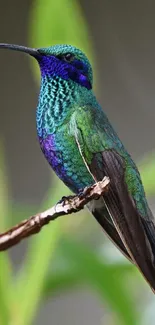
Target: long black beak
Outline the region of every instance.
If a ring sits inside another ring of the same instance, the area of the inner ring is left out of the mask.
[[[5,49],[9,49],[11,50],[20,51],[26,53],[27,53],[32,56],[36,58],[38,58],[40,55],[39,51],[35,48],[31,48],[19,45],[11,44],[4,43],[0,43],[0,50],[1,48]]]

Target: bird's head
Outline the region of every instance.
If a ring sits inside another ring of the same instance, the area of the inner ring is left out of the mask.
[[[93,80],[91,64],[86,56],[82,51],[75,47],[70,45],[57,45],[45,48],[35,49],[17,45],[6,44],[0,43],[0,48],[7,48],[13,50],[21,51],[27,53],[36,58],[40,66],[42,77],[47,76],[51,78],[57,76],[65,80],[71,80],[76,83],[88,89],[91,89]]]
[[[46,48],[41,48],[37,50],[41,55],[38,61],[40,65],[42,74],[55,75],[60,77],[66,80],[70,79],[84,87],[91,89],[92,87],[92,69],[90,64],[87,58],[83,52],[77,48],[73,46],[69,45],[57,45]]]

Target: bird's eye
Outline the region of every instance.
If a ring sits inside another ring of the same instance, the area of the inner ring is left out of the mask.
[[[70,53],[66,53],[64,56],[64,60],[67,62],[72,62],[74,59],[74,55]]]
[[[67,54],[59,55],[58,58],[63,60],[67,62],[72,62],[74,60],[75,56],[71,53],[65,53]]]

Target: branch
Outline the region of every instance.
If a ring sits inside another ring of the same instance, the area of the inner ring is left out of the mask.
[[[78,195],[71,196],[62,198],[61,202],[59,202],[51,208],[45,211],[30,217],[29,219],[23,221],[9,230],[1,234],[0,235],[0,251],[3,251],[13,246],[18,243],[24,238],[40,232],[43,226],[48,224],[49,222],[54,220],[61,216],[66,215],[77,212],[84,208],[84,207],[90,200],[97,199],[101,196],[108,191],[109,182],[109,178],[105,177],[103,180],[91,186],[84,189],[83,192]]]

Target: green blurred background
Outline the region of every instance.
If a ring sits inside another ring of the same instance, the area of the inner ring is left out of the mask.
[[[0,0],[0,42],[14,43],[38,47],[46,46],[58,43],[70,43],[83,49],[93,64],[95,76],[95,89],[101,104],[125,145],[139,166],[151,208],[155,212],[154,198],[155,188],[155,133],[154,129],[155,113],[155,71],[154,67],[155,49],[155,3],[151,1],[123,1],[63,0],[33,0],[18,1]],[[104,235],[100,227],[87,211],[83,212],[62,218],[52,223],[32,239],[28,239],[6,252],[0,254],[0,325],[39,325],[43,324],[62,325],[96,325],[153,325],[155,314],[154,295],[139,273],[118,251]],[[6,51],[0,51],[0,93],[1,108],[0,128],[1,132],[0,155],[0,232],[31,215],[51,206],[64,195],[70,194],[68,190],[54,175],[41,153],[37,139],[35,123],[35,110],[39,88],[39,71],[36,63],[23,54]]]

